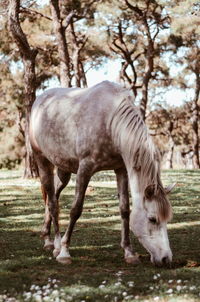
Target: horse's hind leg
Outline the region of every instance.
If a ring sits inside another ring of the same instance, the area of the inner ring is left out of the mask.
[[[54,227],[55,232],[54,249],[54,254],[58,254],[60,250],[60,241],[61,239],[59,230],[58,213],[58,204],[57,199],[55,194],[54,179],[54,167],[46,158],[39,154],[35,154],[35,156],[38,166],[40,179],[42,187],[44,191],[47,196],[46,200],[45,217],[46,221],[44,225],[43,232],[43,236],[44,238],[48,238],[50,234],[50,230],[51,220],[52,220]],[[47,226],[45,229],[45,225]]]
[[[121,217],[122,221],[121,240],[121,246],[124,250],[124,254],[125,260],[127,263],[131,263],[135,264],[139,262],[138,256],[133,254],[131,245],[130,241],[129,228],[129,220],[130,212],[129,201],[128,182],[128,178],[127,173],[125,168],[121,169],[115,170],[117,180],[117,184],[119,197],[119,204]]]
[[[54,244],[52,240],[50,239],[51,225],[51,220],[52,222],[51,216],[49,210],[48,203],[47,194],[43,185],[41,185],[41,189],[43,197],[45,204],[45,209],[44,224],[42,230],[42,235],[44,239],[44,249],[49,250],[54,248]]]
[[[71,175],[72,174],[59,169],[57,169],[54,179],[55,187],[55,192],[57,200],[58,200],[61,192],[67,185],[70,179]]]
[[[42,233],[44,237],[45,245],[44,243],[44,248],[48,250],[49,249],[53,249],[54,245],[53,241],[50,239],[51,223],[52,220],[51,217],[49,210],[47,198],[47,194],[43,186],[41,186],[41,187],[43,198],[45,202],[45,214],[44,225],[42,231]],[[67,173],[59,169],[58,168],[54,177],[55,193],[57,201],[57,203],[61,192],[65,187],[68,183],[70,179],[71,174],[69,173]],[[59,208],[59,203],[58,206]]]

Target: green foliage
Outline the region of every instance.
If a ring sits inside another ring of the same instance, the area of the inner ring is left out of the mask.
[[[16,123],[9,127],[5,127],[1,133],[0,131],[0,142],[1,146],[0,161],[0,169],[4,168],[8,169],[12,169],[17,167],[21,162],[23,158],[25,150],[24,149],[24,140],[22,136],[23,135],[19,135],[17,122]]]
[[[192,126],[190,122],[191,115],[192,109],[192,104],[191,102],[179,107],[170,107],[164,108],[164,106],[159,105],[154,111],[150,112],[149,117],[148,115],[147,123],[152,133],[155,137],[156,144],[158,145],[160,150],[164,152],[167,150],[166,146],[168,141],[171,136],[173,137],[174,143],[177,146],[179,146],[179,150],[187,151],[192,150]]]
[[[69,13],[75,11],[74,26],[78,47],[85,40],[85,44],[79,55],[85,71],[94,68],[99,68],[107,60],[117,59],[121,62],[122,70],[116,70],[116,77],[122,78],[124,84],[130,87],[134,86],[140,98],[145,73],[148,69],[147,60],[149,56],[148,39],[148,34],[153,41],[154,47],[153,53],[154,59],[150,83],[148,91],[152,99],[159,89],[163,92],[174,87],[186,90],[196,90],[200,71],[200,53],[199,49],[200,31],[199,17],[200,11],[199,2],[195,0],[178,0],[174,1],[156,0],[152,1],[142,0],[138,1],[132,0],[128,1],[134,10],[127,6],[126,1],[116,0],[112,1],[104,0],[99,1],[89,0],[63,1],[61,7],[61,15],[64,23]],[[24,115],[24,70],[19,51],[13,42],[8,30],[8,0],[2,0],[0,4],[0,71],[1,75],[0,82],[0,94],[1,98],[0,107],[0,138],[3,143],[6,139],[6,135],[10,135],[9,143],[0,146],[0,153],[3,154],[0,159],[0,166],[5,166],[5,162],[10,160],[19,161],[23,155],[22,140],[19,135],[18,124],[23,132]],[[37,89],[47,88],[49,79],[55,78],[59,80],[59,69],[60,61],[52,25],[50,5],[42,5],[42,1],[33,1],[23,0],[21,4],[20,22],[31,46],[39,51],[36,59]],[[191,133],[187,140],[181,136],[181,130],[176,135],[176,143],[186,149],[191,149]],[[68,27],[66,33],[70,58],[74,58],[74,39]],[[173,75],[171,71],[171,67],[181,68],[181,72]],[[186,118],[187,126],[183,125],[184,129],[191,129],[189,118]],[[16,156],[11,155],[11,145],[16,147]],[[173,119],[179,118],[178,108],[173,115]],[[74,77],[75,72],[71,63],[71,76]],[[146,19],[146,25],[142,18],[142,14]],[[149,101],[149,111],[153,110]],[[161,138],[163,148],[166,147]],[[148,24],[149,32],[145,31]],[[193,80],[196,76],[197,80]]]

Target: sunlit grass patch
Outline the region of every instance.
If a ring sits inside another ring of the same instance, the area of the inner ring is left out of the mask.
[[[157,268],[150,263],[148,254],[135,238],[131,236],[136,251],[140,254],[142,263],[137,266],[132,266],[125,263],[123,257],[123,252],[120,246],[120,236],[121,224],[119,212],[115,178],[114,173],[110,172],[100,173],[94,176],[86,195],[83,214],[79,220],[73,233],[71,245],[72,264],[68,266],[57,263],[52,256],[52,251],[43,251],[43,243],[39,233],[43,223],[44,204],[41,197],[40,186],[38,180],[22,180],[20,171],[0,171],[0,301],[8,302],[9,297],[16,300],[9,301],[54,301],[58,302],[73,301],[116,301],[146,301],[180,302],[184,301],[195,302],[200,301],[200,254],[199,250],[200,244],[200,172],[188,170],[167,170],[163,172],[162,178],[165,185],[176,182],[176,186],[170,197],[174,213],[173,219],[169,224],[169,237],[174,257],[171,269]],[[70,209],[74,194],[74,175],[72,180],[64,191],[60,199],[60,217],[62,234],[66,230]]]

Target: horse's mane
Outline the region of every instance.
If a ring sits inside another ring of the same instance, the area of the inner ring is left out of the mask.
[[[148,132],[148,130],[143,120],[139,109],[133,105],[131,96],[124,98],[118,107],[113,116],[110,124],[112,137],[115,145],[119,150],[125,163],[126,167],[129,167],[128,172],[130,174],[136,172],[139,177],[139,187],[142,194],[145,190],[149,185],[154,185],[154,193],[156,197],[159,219],[162,221],[171,219],[171,207],[162,184],[160,174],[160,154],[158,150],[155,146]]]

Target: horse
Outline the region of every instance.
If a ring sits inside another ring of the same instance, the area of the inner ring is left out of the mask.
[[[172,263],[172,255],[167,232],[167,223],[172,217],[172,208],[167,196],[172,189],[173,185],[164,189],[160,175],[160,155],[152,140],[147,128],[141,116],[140,111],[134,104],[134,100],[129,90],[116,83],[104,81],[90,88],[54,88],[46,90],[43,94],[37,97],[32,107],[30,119],[30,139],[33,152],[38,166],[41,185],[45,202],[45,217],[42,231],[45,249],[53,248],[53,254],[57,261],[64,264],[71,263],[71,257],[69,252],[70,240],[75,224],[82,213],[85,193],[89,182],[94,173],[104,170],[115,170],[119,200],[119,207],[122,221],[121,240],[121,247],[123,248],[125,261],[134,264],[139,262],[139,255],[133,252],[130,240],[129,230],[130,228],[151,256],[151,262],[157,265]],[[61,239],[59,227],[59,197],[61,192],[69,182],[71,173],[76,174],[75,196],[71,207],[69,223],[65,233]],[[55,232],[54,242],[50,238],[51,221],[53,224]],[[132,211],[130,211],[129,198],[129,186],[132,199]]]

